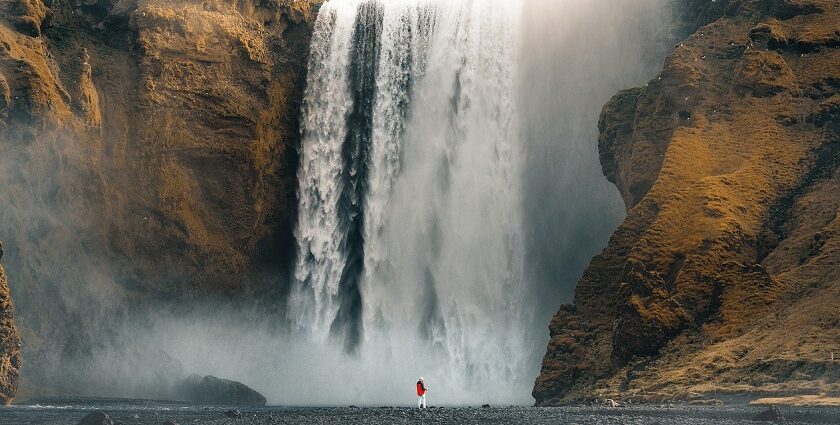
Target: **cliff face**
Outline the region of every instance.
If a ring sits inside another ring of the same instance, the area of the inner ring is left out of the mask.
[[[85,356],[88,349],[108,341],[91,341],[86,320],[102,324],[106,308],[118,318],[125,313],[115,300],[182,299],[202,294],[240,295],[283,292],[293,248],[298,131],[297,117],[304,84],[310,32],[319,1],[297,0],[6,0],[0,2],[0,192],[6,200],[0,211],[0,220],[7,245],[7,266],[20,286],[13,288],[29,362],[34,387],[49,386],[50,365],[61,364],[54,356]]]
[[[22,365],[21,340],[14,319],[14,311],[11,299],[6,274],[1,264],[0,267],[0,403],[7,405],[14,401],[18,385],[18,379]],[[3,255],[2,243],[0,243],[0,260]]]
[[[262,256],[281,257],[290,237],[294,203],[295,146],[298,136],[295,116],[304,80],[310,21],[314,13],[312,3],[280,0],[248,1],[102,1],[48,2],[23,0],[5,2],[4,24],[0,29],[0,58],[4,154],[22,155],[36,163],[62,159],[37,171],[69,173],[61,178],[62,186],[73,185],[87,196],[74,196],[73,189],[58,188],[66,195],[66,207],[80,216],[77,221],[116,258],[130,258],[133,263],[154,260],[156,270],[183,276],[182,285],[241,290],[242,278]],[[129,279],[151,281],[150,276],[125,276]],[[173,256],[158,256],[162,252],[175,252]]]
[[[562,307],[550,324],[551,338],[533,394],[540,406],[596,397],[631,397],[637,399],[691,399],[709,393],[821,393],[838,390],[838,366],[830,359],[840,340],[840,197],[840,2],[831,0],[722,1],[711,9],[696,9],[704,2],[692,2],[687,14],[704,25],[676,47],[660,75],[644,87],[619,92],[604,108],[599,125],[601,161],[606,176],[619,187],[629,213],[602,253],[593,258],[578,285],[573,305]]]

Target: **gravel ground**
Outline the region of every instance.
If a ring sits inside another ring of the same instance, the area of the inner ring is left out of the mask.
[[[35,424],[42,425],[74,425],[92,410],[102,410],[114,420],[127,425],[157,425],[170,420],[182,425],[229,425],[244,424],[263,425],[286,424],[504,424],[662,424],[708,424],[755,425],[751,418],[764,408],[756,406],[656,406],[650,405],[616,408],[585,406],[554,408],[511,407],[503,408],[448,408],[419,410],[410,408],[283,408],[279,407],[243,410],[240,418],[227,418],[224,414],[227,408],[219,407],[187,406],[169,403],[155,402],[111,403],[90,402],[71,404],[37,404],[26,406],[15,406],[0,409],[0,424],[9,425]],[[789,424],[840,424],[840,408],[781,408]]]
[[[611,409],[584,407],[561,408],[464,408],[419,410],[415,409],[330,409],[318,411],[309,410],[282,412],[248,413],[236,420],[218,419],[195,423],[204,424],[325,424],[338,423],[371,424],[434,423],[453,424],[602,424],[606,425],[639,424],[747,424],[756,425],[751,419],[761,408],[733,408],[724,410],[709,408],[698,409],[686,408],[645,408]],[[813,412],[788,413],[788,423],[825,423],[840,424],[840,411],[828,412]]]

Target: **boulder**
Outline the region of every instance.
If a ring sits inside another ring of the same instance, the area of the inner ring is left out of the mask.
[[[785,419],[780,409],[776,405],[771,405],[768,409],[755,415],[752,420],[754,421],[777,422],[784,422]]]
[[[108,415],[101,411],[95,411],[90,413],[81,420],[77,425],[112,425],[114,424]]]
[[[192,375],[182,384],[179,396],[184,400],[195,403],[216,405],[245,406],[264,406],[266,403],[266,399],[262,394],[239,382],[219,378],[212,376],[207,376],[201,377],[197,375]]]
[[[237,418],[242,416],[242,414],[239,410],[233,409],[225,412],[225,417],[230,418]]]

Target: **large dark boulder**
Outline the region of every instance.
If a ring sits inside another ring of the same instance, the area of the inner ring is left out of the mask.
[[[81,420],[77,425],[113,425],[112,421],[107,414],[101,411],[95,411],[90,413]]]
[[[266,403],[266,399],[262,394],[239,382],[219,378],[212,376],[207,376],[201,377],[197,375],[192,375],[182,384],[179,396],[186,401],[203,404],[241,406],[264,406]]]

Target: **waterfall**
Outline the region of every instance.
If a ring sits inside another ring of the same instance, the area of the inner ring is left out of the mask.
[[[299,245],[295,289],[288,308],[295,323],[319,336],[338,335],[352,351],[367,339],[387,336],[391,332],[415,334],[454,372],[478,377],[484,374],[513,375],[522,338],[521,308],[523,244],[518,190],[520,158],[515,141],[518,132],[513,89],[518,8],[510,1],[366,1],[334,0],[324,4],[315,28],[303,118],[304,136],[299,175],[300,219],[296,234]]]
[[[628,51],[619,32],[598,36],[598,11],[614,3],[603,0],[569,0],[566,4],[570,22],[579,14],[587,19],[578,30],[606,43],[604,53],[591,54],[602,61],[569,61],[574,73],[566,78],[549,51],[537,60],[522,55],[545,41],[566,50],[579,48],[575,38],[545,40],[546,33],[559,33],[544,16],[556,3],[549,0],[329,0],[322,5],[314,30],[302,118],[303,135],[298,176],[299,212],[295,282],[287,306],[288,319],[316,345],[339,347],[365,381],[390,379],[380,366],[408,381],[421,373],[464,401],[483,396],[483,401],[527,401],[544,342],[543,327],[559,302],[551,291],[558,256],[568,254],[576,261],[562,270],[565,280],[573,280],[621,217],[620,199],[600,174],[595,149],[597,109],[622,83],[623,69],[604,66],[616,52]],[[576,217],[603,214],[587,223],[598,230],[558,229],[539,215],[566,214],[569,201],[576,198],[581,202]],[[582,248],[564,247],[569,252],[542,254],[537,251],[544,238],[533,226],[535,215],[554,238],[591,237]],[[527,182],[529,175],[551,176],[579,174],[578,179],[555,183],[570,196],[539,210],[552,182]],[[621,9],[657,9],[664,0],[649,3],[618,0],[612,28],[626,25]],[[558,91],[583,85],[585,97],[558,101],[542,88],[557,86],[556,78],[563,79]],[[606,86],[586,87],[588,73],[604,70]],[[562,109],[572,111],[561,128],[549,123]],[[627,62],[631,81],[640,79],[642,65]],[[549,144],[551,155],[528,157],[528,142],[532,153]],[[559,163],[555,145],[574,153]],[[565,147],[556,140],[563,137],[574,138],[576,145]],[[525,271],[532,263],[547,270]],[[587,189],[599,194],[585,201]],[[530,28],[527,22],[539,22],[539,28]]]

